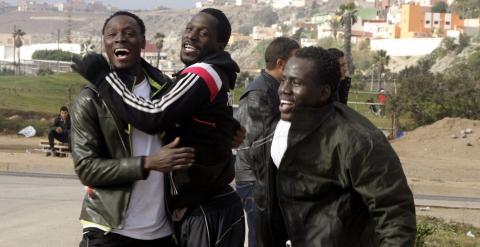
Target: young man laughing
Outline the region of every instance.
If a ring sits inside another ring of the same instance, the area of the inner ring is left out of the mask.
[[[332,100],[332,89],[339,79],[340,75],[339,63],[326,50],[316,47],[307,47],[299,50],[287,63],[279,90],[281,119],[276,128],[271,149],[272,160],[278,168],[276,187],[278,194],[278,199],[283,215],[288,236],[293,246],[308,246],[312,247],[329,246],[413,246],[416,232],[415,213],[412,193],[408,185],[398,157],[381,131],[365,118],[350,108]]]
[[[174,83],[165,86],[165,90],[151,98],[140,97],[131,92],[129,82],[136,82],[145,77],[141,74],[122,71],[122,66],[129,63],[131,54],[138,51],[126,46],[114,46],[111,50],[114,60],[115,71],[108,71],[100,79],[92,78],[98,86],[101,97],[120,119],[131,124],[138,129],[151,134],[166,131],[165,140],[171,141],[176,137],[180,137],[181,145],[195,148],[195,161],[187,171],[176,171],[169,174],[170,196],[169,204],[173,210],[176,233],[181,246],[243,246],[244,234],[244,225],[242,205],[238,196],[229,185],[234,176],[234,171],[231,153],[231,147],[234,131],[238,128],[238,124],[233,118],[228,96],[228,91],[234,87],[238,66],[224,50],[230,36],[231,30],[230,24],[224,13],[216,9],[204,9],[194,16],[187,25],[182,37],[181,52],[181,59],[187,67],[178,73]]]

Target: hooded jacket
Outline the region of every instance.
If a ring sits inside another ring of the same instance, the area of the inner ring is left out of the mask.
[[[277,175],[276,186],[280,205],[288,234],[293,246],[298,247],[336,246],[340,247],[359,246],[414,246],[416,231],[415,210],[412,193],[408,185],[398,157],[383,134],[365,118],[353,110],[339,103],[332,103],[320,108],[298,108],[293,112],[290,129],[288,135],[287,149],[281,161]]]
[[[239,68],[227,52],[222,51],[203,58],[200,62],[191,65],[178,72],[174,82],[170,85],[160,94],[153,95],[151,100],[146,100],[133,94],[116,72],[112,72],[107,75],[104,83],[99,84],[99,91],[101,96],[116,115],[122,120],[130,123],[138,129],[150,134],[166,131],[166,144],[176,137],[180,137],[181,145],[195,148],[196,152],[195,163],[187,171],[176,171],[169,174],[173,208],[180,208],[203,202],[213,196],[224,192],[231,188],[227,185],[234,179],[234,170],[231,151],[231,144],[234,132],[240,126],[233,118],[233,114],[228,91],[234,87],[236,78]]]

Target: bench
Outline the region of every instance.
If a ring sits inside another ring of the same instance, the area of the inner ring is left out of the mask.
[[[56,154],[57,157],[69,157],[71,152],[71,151],[67,143],[62,143],[55,140],[54,145],[54,147]],[[43,151],[48,154],[50,151],[50,146],[48,141],[41,141],[40,144],[42,151]]]

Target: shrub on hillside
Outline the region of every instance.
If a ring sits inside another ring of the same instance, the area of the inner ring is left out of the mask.
[[[467,75],[473,73],[467,66],[462,65],[452,67],[443,74],[434,75],[430,73],[426,73],[418,68],[409,68],[401,72],[399,78],[401,82],[396,107],[398,112],[406,114],[413,120],[413,126],[408,126],[413,128],[435,122],[446,117],[456,117],[472,119],[480,119],[480,100],[477,95],[480,95],[480,88],[477,82]]]
[[[36,50],[32,55],[32,59],[39,60],[63,61],[72,61],[74,57],[75,58],[81,58],[80,55],[71,52],[59,50]]]

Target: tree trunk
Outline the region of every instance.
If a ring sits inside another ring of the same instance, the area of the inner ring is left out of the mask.
[[[156,68],[159,68],[160,52],[161,51],[157,51],[156,64]]]
[[[352,24],[352,18],[350,13],[349,12],[346,16],[346,22],[344,36],[344,47],[345,59],[347,63],[348,69],[349,74],[353,76],[355,68],[354,66],[351,51],[351,38],[352,34],[351,30]]]

